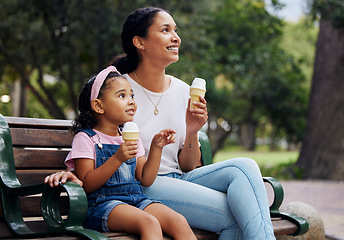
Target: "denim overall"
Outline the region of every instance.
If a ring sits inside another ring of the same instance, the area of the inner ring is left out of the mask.
[[[117,170],[103,186],[97,190],[87,195],[88,201],[88,210],[86,219],[84,224],[86,228],[94,229],[100,231],[109,231],[107,224],[107,220],[110,213],[118,204],[127,204],[135,206],[143,210],[146,207],[150,204],[158,201],[153,201],[144,196],[142,190],[141,183],[135,179],[136,158],[132,158],[122,164]],[[120,145],[95,143],[96,159],[95,167],[98,168],[112,156],[113,156],[118,149]],[[80,129],[91,137],[97,134],[95,131],[91,129]]]

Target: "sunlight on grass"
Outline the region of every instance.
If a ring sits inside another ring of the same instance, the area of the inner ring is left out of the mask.
[[[262,151],[247,152],[249,151],[237,151],[223,150],[218,152],[217,152],[214,157],[214,162],[219,162],[228,159],[238,157],[246,157],[254,159],[260,165],[267,165],[271,166],[274,165],[278,165],[292,162],[296,162],[297,159],[299,155],[299,151],[278,151],[274,152]]]
[[[245,157],[254,159],[258,164],[261,170],[262,176],[271,176],[280,179],[298,179],[302,177],[302,171],[293,165],[297,160],[299,155],[299,151],[269,151],[262,149],[258,151],[251,152],[247,151],[240,151],[240,149],[226,149],[220,151],[215,154],[214,159],[214,163],[222,161],[228,159],[238,157]]]

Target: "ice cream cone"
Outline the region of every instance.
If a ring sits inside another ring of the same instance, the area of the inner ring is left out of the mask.
[[[127,122],[126,124],[125,122],[122,132],[122,139],[125,141],[137,141],[139,138],[139,129],[135,123],[131,122]]]
[[[190,97],[191,95],[190,108],[192,109],[199,108],[192,103],[194,102],[200,102],[200,96],[203,97],[205,96],[206,88],[206,83],[204,79],[199,78],[195,78],[193,81],[192,85],[190,87]]]
[[[122,137],[124,141],[137,141],[139,138],[139,132],[122,132]]]

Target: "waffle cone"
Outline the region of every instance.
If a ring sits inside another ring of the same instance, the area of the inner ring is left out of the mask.
[[[200,96],[203,97],[205,96],[205,93],[206,91],[202,89],[196,88],[192,88],[191,86],[190,91],[191,100],[190,103],[190,108],[193,109],[198,108],[197,106],[193,105],[193,102],[200,102]]]
[[[139,132],[122,132],[122,139],[125,141],[137,141],[139,138]]]

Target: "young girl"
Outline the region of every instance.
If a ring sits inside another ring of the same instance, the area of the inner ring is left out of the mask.
[[[109,67],[99,73],[96,78],[92,78],[86,83],[79,96],[79,107],[80,113],[73,125],[74,138],[72,148],[65,161],[67,166],[75,169],[76,175],[83,183],[83,187],[88,197],[88,211],[85,223],[85,227],[101,231],[123,231],[141,235],[141,239],[163,239],[162,231],[176,239],[196,239],[185,218],[181,215],[157,201],[153,201],[143,195],[141,185],[149,186],[154,182],[158,172],[163,146],[175,142],[174,131],[170,129],[165,129],[154,135],[147,160],[144,156],[145,152],[140,139],[136,142],[124,142],[121,136],[120,125],[132,120],[136,110],[136,105],[130,83],[118,73],[115,67]]]

